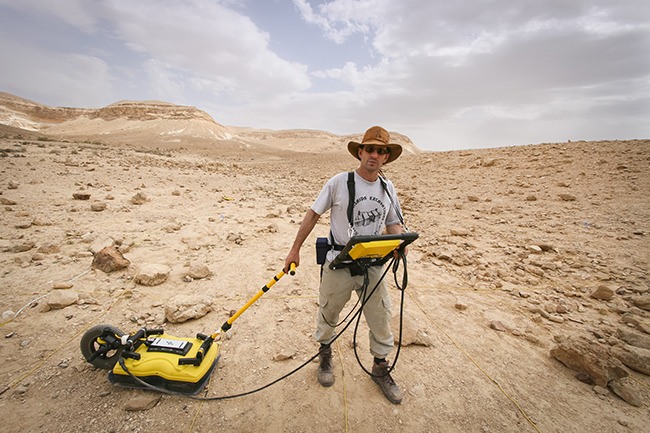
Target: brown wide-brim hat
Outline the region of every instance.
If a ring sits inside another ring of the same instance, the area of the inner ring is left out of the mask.
[[[373,126],[366,131],[362,139],[361,143],[350,141],[348,144],[348,150],[356,159],[360,159],[358,153],[359,147],[363,145],[384,146],[390,148],[389,158],[387,159],[386,164],[395,160],[402,154],[402,146],[394,143],[390,143],[390,136],[387,130],[379,126]]]

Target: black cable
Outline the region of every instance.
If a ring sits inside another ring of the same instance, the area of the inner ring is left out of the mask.
[[[367,287],[364,287],[363,296],[364,301],[361,306],[356,316],[357,319],[353,336],[353,343],[354,353],[358,363],[364,372],[373,377],[384,377],[391,373],[395,367],[401,351],[401,347],[403,330],[403,311],[405,295],[405,290],[407,282],[406,271],[406,255],[400,250],[397,251],[399,259],[395,257],[394,257],[384,272],[384,273],[366,299],[365,294]],[[392,267],[397,288],[401,291],[399,320],[398,347],[392,364],[387,371],[387,372],[381,375],[376,375],[366,369],[360,359],[357,349],[357,344],[356,344],[358,329],[360,322],[360,313],[363,309],[367,301],[374,292],[378,286],[385,277],[388,271]],[[403,283],[401,287],[397,281],[397,271],[399,267],[400,258],[405,264]],[[365,272],[367,275],[367,268]]]
[[[357,301],[346,316],[338,323],[334,325],[330,324],[328,320],[326,319],[321,309],[320,313],[321,317],[326,324],[332,328],[335,328],[346,322],[351,315],[355,310],[359,304],[361,299],[362,298],[358,298]]]
[[[404,263],[404,273],[402,287],[397,283],[397,272],[399,265],[399,261],[395,256],[391,261],[367,297],[366,298],[365,294],[369,285],[368,268],[364,267],[364,285],[360,299],[364,299],[362,303],[350,320],[334,337],[329,344],[330,345],[340,337],[349,327],[353,322],[355,318],[357,319],[354,333],[353,342],[355,356],[362,369],[369,375],[375,377],[382,377],[391,373],[395,366],[401,350],[402,332],[402,325],[404,297],[407,280],[406,261],[406,257],[404,253],[398,250],[398,256]],[[392,365],[385,374],[378,376],[373,374],[364,367],[360,359],[357,351],[356,340],[357,332],[360,321],[361,314],[367,301],[373,294],[388,272],[393,267],[395,282],[399,290],[402,292],[400,306],[400,316],[399,339],[398,348]],[[232,395],[209,397],[203,397],[172,391],[149,384],[129,371],[125,364],[123,356],[118,357],[118,361],[123,370],[134,380],[143,387],[149,389],[169,395],[179,396],[204,401],[225,400],[250,395],[261,391],[287,378],[303,368],[320,355],[321,348],[316,354],[300,365],[289,372],[267,384],[256,389]],[[348,315],[354,311],[354,307]]]

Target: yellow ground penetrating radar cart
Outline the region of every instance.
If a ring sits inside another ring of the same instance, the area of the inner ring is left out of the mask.
[[[80,344],[81,351],[85,359],[96,368],[109,370],[108,377],[110,382],[118,385],[135,388],[143,388],[175,394],[196,395],[204,389],[220,357],[221,351],[220,334],[229,330],[235,320],[285,275],[284,269],[276,275],[214,333],[209,335],[199,334],[191,338],[176,337],[165,333],[163,329],[150,329],[142,328],[131,334],[125,334],[115,326],[104,324],[93,326],[82,336]],[[418,237],[418,233],[405,233],[397,235],[359,236],[353,237],[330,265],[333,268],[344,268],[353,265],[365,268],[384,264]],[[296,265],[292,263],[289,270],[290,275],[295,274]]]
[[[229,330],[235,320],[277,282],[284,276],[285,272],[281,271],[261,289],[242,307],[222,325],[218,331],[211,335],[199,334],[193,338],[183,338],[165,334],[163,329],[140,329],[129,336],[113,326],[104,324],[92,327],[82,336],[80,344],[81,351],[86,360],[97,368],[110,370],[108,376],[110,382],[127,387],[155,389],[175,393],[195,395],[203,389],[220,357],[220,342],[218,338],[221,332]],[[295,265],[291,264],[290,274],[295,274]]]

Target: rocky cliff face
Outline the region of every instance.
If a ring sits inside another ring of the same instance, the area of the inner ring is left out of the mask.
[[[122,119],[137,121],[162,120],[202,120],[208,122],[216,123],[208,114],[194,107],[188,106],[181,106],[164,102],[156,101],[121,101],[97,110],[89,110],[88,116],[92,119],[98,118],[107,121]]]
[[[0,91],[0,123],[10,126],[31,130],[36,130],[39,123],[56,123],[68,121],[83,115],[90,110],[75,108],[50,107]]]
[[[110,143],[125,143],[139,145],[226,146],[265,151],[286,150],[304,152],[345,152],[347,141],[359,140],[362,134],[341,136],[318,130],[265,130],[250,128],[227,127],[218,123],[207,113],[195,107],[177,105],[160,101],[120,101],[99,109],[50,107],[9,94],[0,92],[0,124],[53,136],[59,139],[96,141]],[[393,140],[402,145],[406,154],[416,154],[420,152],[407,136],[392,132]]]

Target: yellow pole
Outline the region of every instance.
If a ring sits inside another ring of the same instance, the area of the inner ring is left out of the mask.
[[[285,275],[284,269],[275,276],[264,286],[243,306],[232,316],[222,325],[221,329],[211,336],[214,340],[221,331],[226,331],[231,328],[232,323],[242,314],[253,304],[266,292],[278,281]],[[295,275],[296,264],[291,262],[289,272],[291,275]]]

